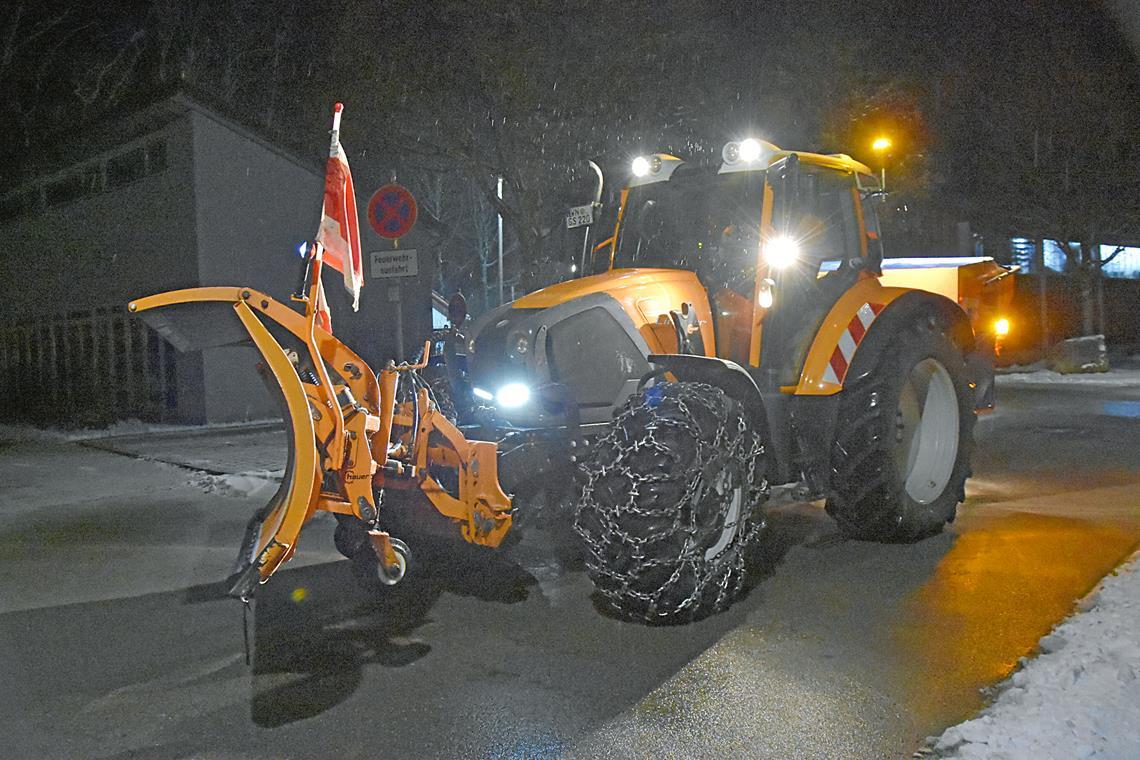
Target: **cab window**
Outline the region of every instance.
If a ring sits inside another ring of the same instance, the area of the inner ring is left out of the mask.
[[[745,289],[754,275],[760,242],[759,227],[763,201],[764,172],[745,172],[729,175],[720,175],[682,166],[669,181],[632,188],[627,200],[614,259],[614,268],[655,267],[693,270],[710,287],[715,283]]]
[[[801,177],[800,202],[797,217],[798,235],[806,260],[817,262],[858,258],[860,254],[859,228],[855,205],[853,174],[824,169],[816,171],[804,171]]]

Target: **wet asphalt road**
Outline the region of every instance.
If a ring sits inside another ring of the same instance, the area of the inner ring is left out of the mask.
[[[730,612],[686,627],[652,628],[619,622],[596,611],[585,575],[537,534],[498,560],[471,551],[415,546],[418,573],[384,598],[366,598],[331,545],[332,520],[319,517],[305,534],[303,551],[261,593],[250,620],[254,663],[244,664],[240,605],[220,597],[216,580],[227,572],[253,500],[204,493],[187,470],[76,444],[0,442],[0,725],[6,726],[0,757],[22,758],[611,757],[908,758],[927,736],[969,716],[983,704],[980,689],[1001,679],[1057,620],[1140,542],[1140,373],[1131,384],[1028,385],[1016,380],[999,386],[999,411],[982,419],[968,501],[947,533],[914,546],[886,546],[842,540],[819,505],[783,503],[775,508],[752,590]],[[272,463],[273,434],[229,432],[156,443],[164,458]],[[114,448],[134,452],[140,442],[122,439]]]

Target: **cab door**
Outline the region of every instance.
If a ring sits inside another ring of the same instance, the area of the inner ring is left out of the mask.
[[[832,306],[859,278],[866,249],[854,173],[801,162],[793,155],[769,170],[766,197],[771,204],[770,223],[765,232],[765,247],[776,242],[795,253],[787,256],[783,267],[762,263],[763,276],[771,282],[771,307],[766,310],[754,336],[755,351],[751,358],[758,358],[762,384],[772,390],[795,383],[811,343],[822,321]]]

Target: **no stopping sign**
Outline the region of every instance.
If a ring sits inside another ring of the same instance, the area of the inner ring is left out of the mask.
[[[368,205],[368,221],[377,234],[386,239],[396,239],[405,236],[415,223],[417,216],[417,204],[411,193],[402,186],[392,183],[380,187],[372,196]]]

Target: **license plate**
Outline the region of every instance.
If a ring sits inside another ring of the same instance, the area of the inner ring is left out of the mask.
[[[566,218],[566,225],[568,229],[589,225],[593,224],[593,204],[570,208]]]

